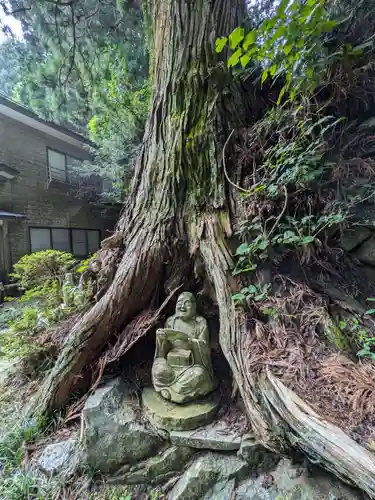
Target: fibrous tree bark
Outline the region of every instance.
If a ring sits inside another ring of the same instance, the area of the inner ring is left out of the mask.
[[[228,193],[221,162],[222,141],[230,125],[220,91],[220,66],[215,54],[215,41],[221,32],[229,32],[239,24],[244,6],[242,0],[231,2],[225,0],[204,2],[165,1],[152,0],[146,3],[146,10],[151,21],[152,51],[152,91],[151,110],[135,172],[131,194],[117,226],[116,238],[122,234],[124,252],[113,281],[106,294],[73,328],[68,341],[52,372],[44,384],[35,409],[43,413],[64,405],[83,369],[95,360],[111,334],[121,328],[139,312],[148,307],[155,292],[162,281],[168,279],[168,264],[183,247],[193,256],[198,254],[206,224],[220,228],[222,238],[230,231]],[[225,247],[224,238],[220,245]]]
[[[223,146],[232,129],[238,126],[238,109],[245,105],[246,97],[240,89],[229,98],[221,90],[225,74],[215,52],[216,37],[228,34],[242,22],[244,0],[147,0],[146,8],[152,27],[152,100],[142,148],[137,164],[131,194],[117,227],[117,236],[121,234],[124,251],[113,280],[107,292],[75,325],[52,371],[45,381],[30,412],[41,414],[65,406],[85,370],[98,358],[112,334],[121,330],[141,311],[148,308],[157,290],[171,279],[177,285],[184,281],[173,265],[181,252],[189,256],[193,267],[197,261],[212,286],[219,309],[220,329],[220,345],[232,371],[254,431],[260,441],[272,451],[285,451],[290,447],[299,448],[325,467],[375,497],[375,457],[339,429],[318,416],[290,390],[269,373],[257,376],[248,363],[245,345],[247,336],[254,335],[245,316],[234,307],[232,294],[237,285],[231,275],[233,260],[229,246],[236,209],[233,185],[228,182],[222,159]]]

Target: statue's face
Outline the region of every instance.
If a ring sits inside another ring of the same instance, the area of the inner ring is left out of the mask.
[[[190,296],[182,295],[178,298],[176,306],[176,311],[177,315],[186,320],[195,317],[196,313],[196,306],[195,302]]]

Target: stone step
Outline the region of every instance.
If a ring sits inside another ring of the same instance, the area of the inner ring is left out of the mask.
[[[216,451],[228,451],[239,450],[241,443],[241,435],[230,427],[228,423],[222,420],[218,420],[195,430],[187,431],[170,431],[170,439],[172,444],[179,446],[187,446],[200,449],[208,449]]]

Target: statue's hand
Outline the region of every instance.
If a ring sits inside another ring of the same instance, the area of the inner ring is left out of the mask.
[[[157,337],[161,340],[166,340],[167,338],[167,334],[164,330],[160,329],[159,328],[156,332]]]
[[[190,344],[193,348],[193,346],[197,346],[199,343],[198,339],[197,339],[194,337],[190,335],[188,335],[187,340]]]

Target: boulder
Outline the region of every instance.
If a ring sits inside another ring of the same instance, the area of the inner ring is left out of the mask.
[[[0,357],[0,384],[4,383],[7,379],[8,377],[14,373],[15,363],[13,360],[11,361],[4,358]]]
[[[162,438],[146,423],[142,419],[140,408],[128,385],[119,378],[109,381],[104,387],[98,389],[87,401],[83,410],[84,432],[84,441],[88,464],[96,470],[103,472],[110,472],[116,470],[123,464],[134,464],[154,454],[162,444]]]
[[[228,480],[237,478],[241,479],[245,478],[248,471],[246,463],[234,455],[227,455],[219,453],[209,452],[199,457],[194,461],[172,489],[168,496],[168,500],[199,500],[209,493],[210,489],[214,487],[224,489],[228,487],[225,484]],[[222,483],[219,487],[216,483]]]
[[[61,473],[67,474],[68,472],[72,474],[76,471],[79,463],[79,453],[76,445],[76,441],[72,439],[48,445],[39,458],[37,464],[41,471],[52,476]]]
[[[180,446],[188,446],[200,449],[209,449],[219,451],[228,451],[237,450],[240,448],[241,440],[240,434],[234,430],[223,420],[219,420],[207,425],[191,431],[170,431],[170,437],[171,443]]]
[[[235,490],[235,484],[236,480],[235,479],[220,481],[214,485],[214,487],[210,489],[208,493],[203,497],[203,500],[230,500],[235,497],[233,497]]]
[[[109,479],[109,483],[142,484],[159,484],[167,481],[181,472],[184,468],[186,464],[196,452],[193,448],[172,446],[167,449],[156,456],[132,466],[127,469],[122,471]]]
[[[359,246],[364,241],[371,236],[372,232],[368,228],[361,226],[356,226],[347,230],[342,234],[341,241],[341,246],[344,250],[348,252]]]
[[[282,459],[276,468],[272,472],[260,475],[254,479],[248,479],[239,484],[235,492],[235,496],[236,500],[247,500],[251,499],[264,500],[286,499],[291,500],[358,500],[363,498],[360,492],[349,487],[333,476],[317,468],[313,475],[309,474],[306,468],[297,465],[293,465],[289,459]]]
[[[254,438],[251,434],[243,435],[241,442],[240,448],[237,455],[246,462],[251,470],[264,471],[270,470],[270,469],[275,467],[280,460],[280,456],[272,453],[268,450],[261,444],[257,441]]]
[[[375,266],[375,235],[363,242],[355,252],[354,254],[357,259],[366,264],[373,266]]]

